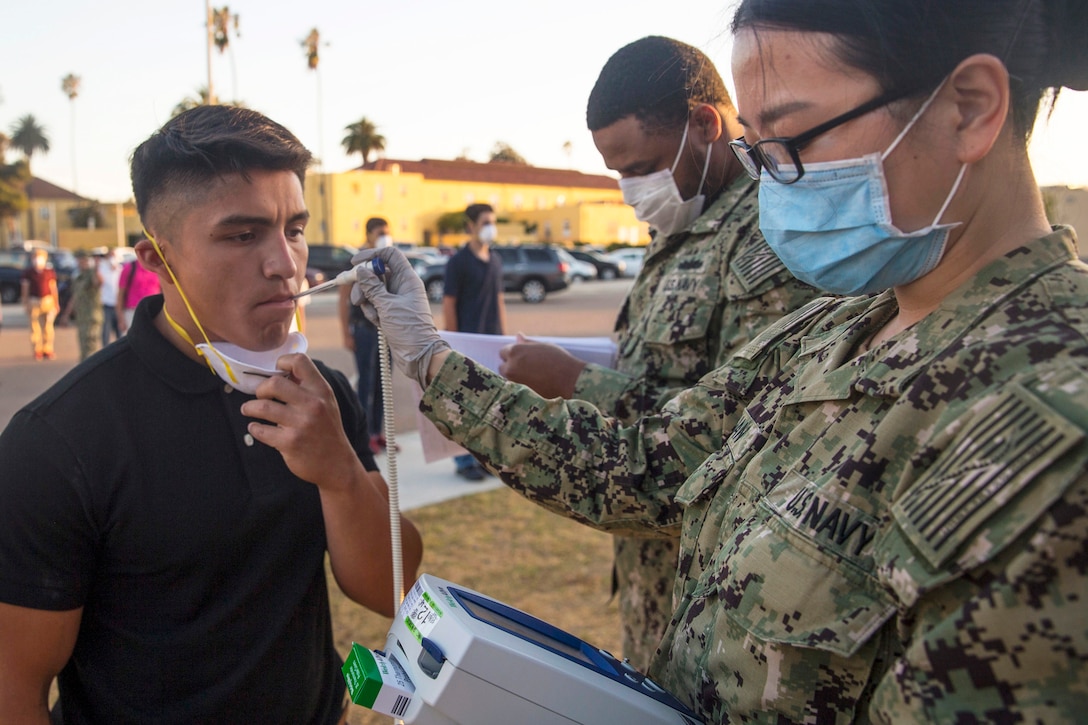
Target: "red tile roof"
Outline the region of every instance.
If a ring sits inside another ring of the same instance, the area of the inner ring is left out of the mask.
[[[77,194],[38,177],[33,177],[26,185],[26,193],[31,200],[40,200],[44,199],[62,201],[88,201]]]
[[[419,173],[429,180],[437,180],[561,187],[609,189],[619,189],[617,180],[609,176],[587,174],[572,170],[542,168],[505,163],[481,163],[464,160],[447,160],[425,159],[417,161],[379,158],[358,168],[362,170],[391,171],[396,164],[403,173]]]

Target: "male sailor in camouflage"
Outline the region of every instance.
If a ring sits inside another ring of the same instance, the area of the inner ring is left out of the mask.
[[[399,252],[384,249],[386,280],[364,276],[353,293],[381,323],[399,368],[427,387],[420,407],[446,434],[471,448],[511,486],[548,508],[611,531],[677,530],[682,544],[673,616],[649,673],[710,723],[1083,722],[1088,690],[1088,275],[1071,228],[1050,226],[1026,150],[1026,139],[1048,88],[1088,88],[1088,9],[1083,3],[1013,0],[895,0],[742,0],[734,20],[733,74],[745,137],[733,146],[752,174],[760,174],[760,224],[766,238],[795,275],[848,298],[819,298],[767,328],[718,369],[635,425],[625,426],[586,402],[544,398],[450,351],[435,329],[422,283]]]
[[[627,425],[658,409],[677,392],[690,387],[771,323],[819,295],[815,289],[795,279],[766,243],[758,229],[757,188],[727,145],[743,133],[724,83],[710,59],[695,47],[668,38],[651,35],[622,47],[604,65],[587,103],[587,125],[607,166],[619,174],[624,197],[642,221],[650,223],[653,237],[644,262],[615,325],[619,352],[615,370],[582,362],[556,346],[530,342],[516,344],[503,351],[502,373],[548,397],[559,396],[589,401]],[[646,670],[669,621],[680,541],[673,535],[614,537],[614,569],[623,629],[623,653],[638,669]]]

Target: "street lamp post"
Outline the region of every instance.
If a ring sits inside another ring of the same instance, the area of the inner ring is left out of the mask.
[[[324,158],[325,152],[323,139],[322,96],[320,78],[318,70],[319,60],[320,35],[318,29],[313,27],[301,44],[304,49],[309,69],[314,71],[316,87],[316,107],[317,111],[319,168],[321,179],[319,185],[322,207],[322,222],[321,226],[325,243],[332,243],[330,208],[328,183],[328,176],[324,164]]]
[[[72,73],[68,73],[62,80],[62,90],[67,96],[70,102],[71,110],[71,151],[72,177],[72,191],[77,193],[78,185],[77,181],[76,144],[76,128],[75,107],[74,100],[79,94],[81,83],[81,78]]]

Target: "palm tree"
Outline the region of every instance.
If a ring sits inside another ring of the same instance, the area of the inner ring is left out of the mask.
[[[48,153],[50,145],[45,128],[39,125],[33,115],[27,114],[20,119],[13,127],[9,145],[23,153],[25,158],[27,183],[32,180],[31,161],[33,154],[37,152]],[[35,215],[31,213],[28,217],[29,227],[28,231],[31,238],[35,237],[34,219]],[[28,188],[27,195],[28,200],[30,196]]]
[[[22,152],[29,166],[33,154],[39,151],[46,154],[50,149],[50,143],[45,128],[39,125],[33,115],[27,114],[21,118],[12,128],[12,133],[10,139],[10,146]]]
[[[361,153],[364,165],[368,163],[370,153],[384,151],[386,142],[385,137],[377,133],[377,127],[364,116],[358,121],[345,127],[347,134],[342,140],[342,144],[347,154]]]

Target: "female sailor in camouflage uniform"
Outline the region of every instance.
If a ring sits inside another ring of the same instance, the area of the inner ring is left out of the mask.
[[[1088,3],[1057,0],[743,0],[734,19],[733,68],[745,138],[734,143],[738,154],[760,176],[760,228],[795,276],[833,292],[863,296],[817,300],[773,326],[657,414],[625,428],[583,401],[546,400],[447,350],[435,331],[419,278],[394,250],[381,250],[391,268],[386,283],[364,276],[354,293],[382,323],[400,368],[428,386],[421,408],[444,430],[488,461],[506,483],[544,506],[612,532],[677,526],[682,548],[674,599],[679,603],[649,673],[711,722],[1070,722],[1082,719],[1088,679],[1088,373],[1088,268],[1077,259],[1073,230],[1050,227],[1026,153],[1026,138],[1046,88],[1088,86]]]

